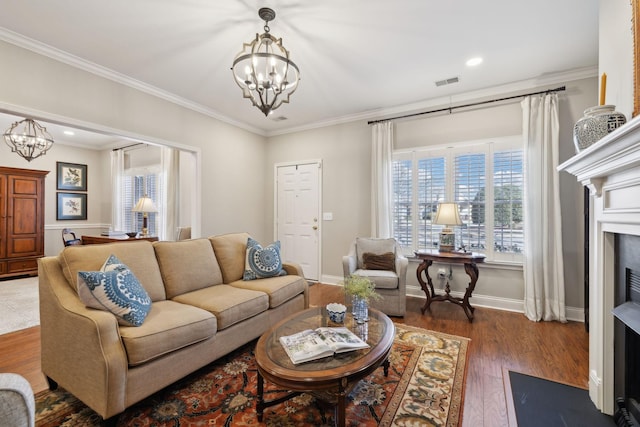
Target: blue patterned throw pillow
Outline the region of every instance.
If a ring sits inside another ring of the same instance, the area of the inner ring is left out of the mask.
[[[78,272],[78,294],[82,302],[88,307],[108,311],[114,314],[118,319],[118,324],[126,326],[139,326],[143,324],[151,308],[151,299],[131,270],[114,255],[110,256],[99,272]]]
[[[247,243],[245,269],[243,276],[243,280],[251,280],[270,277],[286,275],[286,271],[282,270],[282,262],[280,254],[280,242],[277,241],[263,248],[257,241],[249,237]]]

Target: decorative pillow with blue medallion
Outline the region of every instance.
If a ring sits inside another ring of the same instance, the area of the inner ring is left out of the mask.
[[[143,324],[151,308],[151,300],[148,294],[128,267],[112,254],[99,271],[78,272],[78,294],[82,302],[88,307],[108,311],[114,314],[118,319],[118,324],[126,326],[139,326]]]
[[[245,270],[243,276],[244,281],[286,275],[286,271],[282,267],[282,262],[280,254],[280,242],[277,241],[263,248],[257,241],[249,237],[247,243],[245,266]]]

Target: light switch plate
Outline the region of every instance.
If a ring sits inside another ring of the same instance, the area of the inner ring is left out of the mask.
[[[333,213],[331,212],[324,212],[323,215],[323,220],[325,221],[329,221],[333,220]]]

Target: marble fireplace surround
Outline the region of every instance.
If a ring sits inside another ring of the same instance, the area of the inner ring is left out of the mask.
[[[590,204],[589,245],[590,249],[589,320],[589,396],[598,409],[607,414],[613,414],[615,410],[614,381],[614,318],[612,312],[614,305],[614,285],[615,270],[614,235],[618,233],[640,236],[640,115],[560,165],[557,169],[575,175],[577,180],[589,188],[591,196]]]

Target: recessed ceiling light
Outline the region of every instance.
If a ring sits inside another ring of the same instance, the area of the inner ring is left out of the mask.
[[[75,135],[75,133],[73,131],[69,130],[65,130],[63,133],[66,135],[71,136]]]
[[[470,67],[476,66],[482,63],[483,61],[484,60],[480,57],[475,57],[466,61],[466,65]]]

